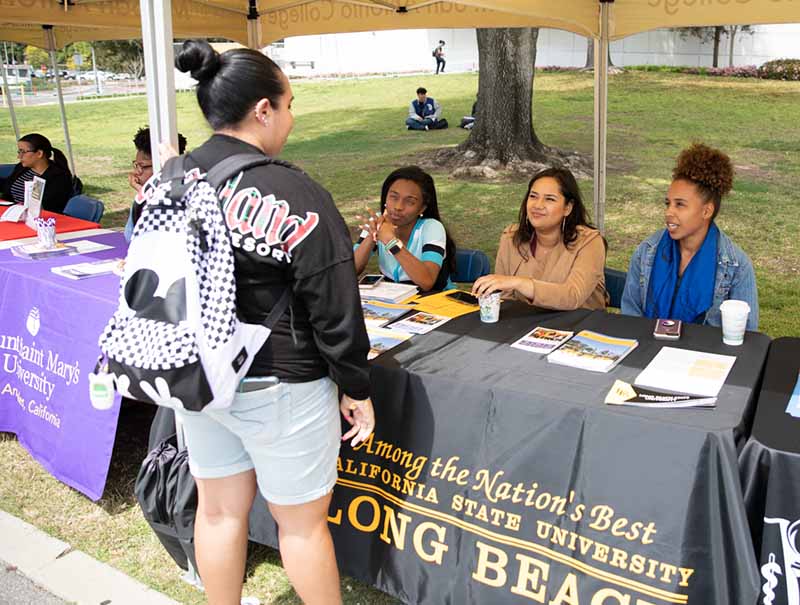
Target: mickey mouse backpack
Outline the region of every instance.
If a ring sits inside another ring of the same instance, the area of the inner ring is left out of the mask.
[[[186,155],[170,159],[165,165],[135,227],[125,264],[118,307],[99,339],[102,354],[94,374],[114,381],[116,390],[125,397],[168,407],[196,411],[230,406],[237,387],[290,301],[290,290],[284,293],[263,324],[248,324],[237,319],[234,257],[217,190],[236,186],[243,170],[275,161],[259,154],[239,154],[225,159],[203,176],[197,169],[185,174]]]

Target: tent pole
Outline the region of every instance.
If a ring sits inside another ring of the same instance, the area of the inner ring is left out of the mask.
[[[43,25],[52,67],[54,73],[62,126],[64,133],[66,148],[71,172],[73,176],[77,175],[69,131],[59,73],[56,56],[56,42],[54,30],[52,25]]]
[[[178,150],[174,73],[173,32],[172,21],[171,0],[140,0],[140,7],[142,23],[142,35],[145,63],[149,121],[151,137],[151,158],[156,171],[161,169],[159,146],[160,142],[169,142],[174,149]]]
[[[261,39],[261,23],[256,0],[249,0],[249,8],[247,18],[247,25],[248,47],[255,50],[259,50],[262,48]]]
[[[614,0],[600,0],[600,38],[594,40],[594,71],[595,77],[594,100],[594,121],[595,125],[594,140],[594,221],[601,233],[605,233],[606,170],[607,157],[608,79],[609,21],[610,4]]]
[[[5,41],[3,44],[5,53],[4,62],[2,71],[4,98],[7,103],[10,113],[11,120],[15,135],[15,140],[18,141],[20,137],[20,133],[15,113],[13,102],[8,84],[7,77],[8,52]]]

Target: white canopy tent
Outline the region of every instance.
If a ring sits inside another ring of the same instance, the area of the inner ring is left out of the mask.
[[[548,27],[562,29],[595,39],[594,217],[601,230],[604,224],[607,133],[607,62],[609,41],[660,27],[782,23],[800,23],[800,2],[793,0],[702,0],[559,0],[398,0],[147,0],[120,2],[113,0],[41,0],[32,12],[29,0],[4,0],[3,14],[0,18],[0,39],[25,42],[49,48],[79,40],[131,38],[142,31],[147,75],[149,119],[153,144],[153,161],[158,165],[158,141],[166,140],[177,143],[172,44],[174,37],[224,37],[258,49],[271,41],[292,36],[324,33],[441,27]],[[37,26],[54,25],[52,41],[46,39]]]

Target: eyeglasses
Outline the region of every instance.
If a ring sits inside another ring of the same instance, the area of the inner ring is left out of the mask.
[[[37,150],[29,149],[18,149],[17,152],[17,157],[19,157],[25,154],[29,153],[33,153]]]
[[[153,164],[152,163],[148,164],[144,164],[133,160],[132,165],[134,171],[144,171],[144,170],[152,168]]]

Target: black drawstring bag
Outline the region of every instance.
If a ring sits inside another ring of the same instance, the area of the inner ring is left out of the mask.
[[[197,508],[197,495],[196,484],[189,470],[187,449],[178,452],[176,435],[174,434],[153,448],[142,463],[137,477],[134,491],[145,519],[151,527],[168,553],[182,569],[188,570],[188,560],[197,569],[193,539],[195,515]]]

